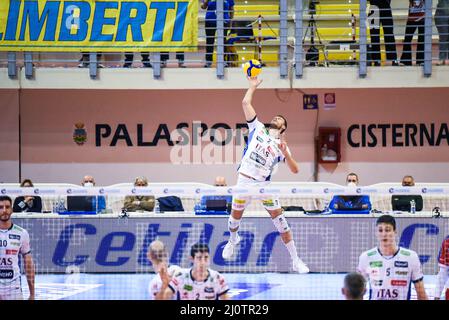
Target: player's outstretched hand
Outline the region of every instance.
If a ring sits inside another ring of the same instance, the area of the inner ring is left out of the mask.
[[[167,286],[171,279],[168,273],[167,267],[165,263],[162,263],[162,265],[159,270],[159,274],[163,284]]]
[[[256,88],[261,84],[263,80],[261,79],[256,78],[258,77],[247,77],[248,81],[250,85],[250,87]]]

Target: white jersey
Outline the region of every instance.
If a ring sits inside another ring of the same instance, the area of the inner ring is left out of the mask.
[[[411,250],[400,247],[393,257],[383,257],[378,248],[376,247],[361,254],[359,260],[358,270],[368,281],[370,286],[369,297],[370,300],[410,300],[411,294],[411,282],[415,283],[423,280],[423,275],[420,261],[417,253]]]
[[[0,288],[6,288],[11,286],[12,284],[20,279],[19,254],[25,255],[30,253],[30,244],[28,232],[24,229],[17,225],[13,224],[10,229],[4,230],[0,229]]]
[[[154,300],[157,294],[161,289],[162,285],[162,281],[160,275],[157,273],[154,278],[150,281],[149,286],[150,300]],[[170,265],[167,269],[168,274],[171,278],[172,277],[183,269],[180,266],[176,265]]]
[[[251,177],[259,181],[270,181],[275,165],[284,160],[285,158],[278,146],[281,141],[270,136],[268,131],[262,123],[256,118],[248,123],[249,131],[247,147],[246,146],[238,172]],[[291,152],[287,149],[289,153]]]
[[[192,269],[182,269],[181,272],[174,275],[169,284],[169,288],[177,295],[179,300],[218,300],[220,296],[226,293],[229,289],[223,276],[219,272],[209,269],[208,270],[208,276],[206,280],[201,282],[195,281],[192,276]]]

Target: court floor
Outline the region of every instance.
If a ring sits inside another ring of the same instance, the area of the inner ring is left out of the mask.
[[[345,274],[308,274],[304,275],[283,273],[223,273],[229,286],[232,299],[239,300],[342,300],[341,288]],[[81,274],[75,273],[73,274],[42,274],[36,275],[36,299],[44,300],[149,300],[148,285],[154,274]],[[430,275],[424,278],[426,290],[429,298],[433,298],[436,276]],[[24,295],[28,297],[28,290],[24,276],[22,280]],[[412,299],[416,299],[416,293],[412,290]]]

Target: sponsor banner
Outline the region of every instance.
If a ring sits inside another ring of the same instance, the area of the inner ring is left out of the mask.
[[[305,189],[300,187],[282,186],[274,188],[238,188],[234,186],[227,188],[220,187],[214,188],[182,187],[175,188],[159,187],[132,187],[108,188],[109,187],[70,188],[59,187],[49,188],[36,188],[32,189],[34,194],[39,195],[129,195],[170,195],[185,196],[242,194],[255,196],[260,195],[281,195],[279,196],[294,195],[320,196],[327,195],[389,195],[393,193],[406,193],[402,189],[385,187],[373,188],[374,187],[360,188],[347,187],[333,188],[312,187]],[[16,196],[29,193],[30,188],[3,188],[0,183],[0,193],[4,195],[11,195]],[[407,194],[427,194],[422,191],[428,188],[420,188],[411,187]],[[446,186],[439,189],[441,195],[445,195],[449,194],[449,187]]]
[[[57,51],[114,52],[141,51],[145,52],[176,51],[197,51],[198,27],[198,0],[143,0],[129,1],[121,0],[99,1],[94,0],[72,1],[41,0],[33,1],[12,1],[0,1],[0,51]]]
[[[154,217],[136,218],[104,218],[98,217],[86,218],[64,217],[54,218],[15,218],[14,223],[27,229],[30,235],[31,248],[37,271],[41,273],[53,272],[66,272],[67,268],[77,267],[82,272],[148,272],[153,270],[147,258],[148,245],[157,237],[166,244],[171,263],[186,267],[190,266],[189,254],[191,245],[199,241],[208,243],[211,250],[211,268],[224,272],[291,272],[291,261],[288,253],[270,218],[248,217],[243,219],[239,233],[242,239],[233,258],[227,261],[222,258],[222,250],[229,237],[227,216],[202,217],[167,217],[160,213]],[[376,217],[349,218],[337,217],[314,217],[300,218],[287,216],[299,254],[313,272],[347,272],[356,270],[360,254],[376,246]],[[402,246],[418,252],[425,274],[436,274],[438,269],[437,255],[441,242],[447,235],[449,224],[448,219],[416,218],[398,218],[397,223],[399,240]]]

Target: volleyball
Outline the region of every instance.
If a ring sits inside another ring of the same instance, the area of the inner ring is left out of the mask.
[[[260,74],[262,70],[262,66],[260,62],[257,60],[253,59],[248,61],[243,65],[243,67],[244,73],[249,77],[256,77]]]

